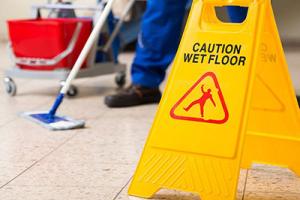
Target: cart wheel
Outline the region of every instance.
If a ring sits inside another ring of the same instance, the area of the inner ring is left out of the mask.
[[[15,96],[17,92],[17,87],[15,83],[12,78],[8,77],[5,77],[4,79],[5,89],[8,95],[11,96]]]
[[[126,84],[126,74],[123,70],[122,72],[117,73],[115,78],[115,82],[117,85],[117,86],[121,88],[122,87]]]
[[[68,90],[66,95],[69,97],[73,97],[77,96],[78,92],[78,90],[76,86],[72,85],[70,85],[69,90]],[[61,88],[65,85],[65,81],[60,81]]]
[[[72,84],[67,92],[67,96],[69,97],[73,97],[77,96],[78,92],[78,90],[76,86],[73,85]]]

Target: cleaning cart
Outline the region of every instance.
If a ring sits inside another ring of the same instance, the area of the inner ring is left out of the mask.
[[[54,79],[60,81],[62,87],[67,78],[91,31],[93,26],[101,14],[105,6],[106,2],[102,1],[95,7],[66,4],[61,2],[57,4],[50,3],[32,6],[33,19],[27,20],[12,20],[8,22],[11,41],[8,46],[9,55],[13,63],[13,67],[5,72],[5,76],[4,81],[7,94],[11,96],[16,95],[17,87],[13,79],[18,78],[43,79]],[[131,0],[127,5],[122,16],[115,25],[113,29],[109,24],[103,29],[99,35],[98,42],[95,42],[86,60],[82,66],[76,78],[82,78],[99,76],[109,74],[116,74],[115,79],[117,86],[121,87],[125,84],[126,76],[126,65],[118,63],[117,56],[118,52],[114,43],[123,22],[123,19],[133,6],[135,0]],[[94,13],[92,18],[74,18],[76,11],[89,11]],[[72,84],[67,93],[68,96],[76,96],[78,89]],[[43,19],[42,14],[43,10],[48,11],[48,17]],[[53,13],[59,13],[53,18]]]

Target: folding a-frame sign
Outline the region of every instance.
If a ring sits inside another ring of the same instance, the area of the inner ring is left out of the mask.
[[[254,162],[288,167],[300,176],[300,114],[288,72],[288,68],[285,59],[272,9],[270,0],[194,0],[188,22],[155,120],[139,164],[129,190],[129,195],[148,198],[154,195],[160,188],[174,189],[198,193],[202,200],[235,200],[240,167],[248,168]],[[234,5],[248,7],[248,15],[245,21],[241,24],[220,22],[216,14],[215,7]]]

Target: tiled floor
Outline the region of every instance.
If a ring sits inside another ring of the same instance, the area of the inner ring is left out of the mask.
[[[67,99],[64,103],[59,112],[87,121],[87,128],[80,130],[61,132],[50,132],[19,117],[18,113],[22,111],[41,110],[48,109],[55,97],[59,84],[55,81],[18,80],[18,95],[13,98],[7,96],[2,86],[0,88],[0,200],[7,200],[88,200],[126,200],[130,198],[125,194],[154,117],[156,105],[143,106],[130,109],[116,109],[110,110],[103,105],[103,96],[116,90],[113,81],[113,76],[96,78],[80,80],[74,83],[80,88],[80,95],[74,99]],[[288,170],[264,166],[257,166],[247,172],[243,171],[239,190],[238,199],[251,200],[300,200],[300,179]],[[289,51],[288,57],[291,67],[294,82],[297,86],[297,90],[300,94],[300,55],[300,51]],[[172,191],[161,191],[154,199],[159,200],[195,200],[200,198],[194,195]],[[0,75],[3,76],[4,69],[10,67],[3,43],[0,48]],[[120,59],[129,64],[133,54],[123,54]]]

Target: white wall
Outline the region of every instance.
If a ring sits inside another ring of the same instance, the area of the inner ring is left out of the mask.
[[[5,24],[6,19],[16,18],[20,17],[21,18],[28,16],[30,13],[25,9],[24,8],[29,6],[30,4],[30,2],[40,2],[40,0],[3,0],[1,1],[0,12],[0,28],[1,26],[0,33],[0,39],[4,39],[2,38],[6,37],[6,22]]]
[[[0,40],[4,40],[7,39],[7,35],[6,20],[8,19],[12,19],[25,18],[30,17],[31,12],[30,11],[30,7],[32,4],[41,3],[45,3],[48,1],[46,0],[0,0],[1,1],[0,12]],[[95,5],[96,1],[97,0],[73,0],[74,3],[89,5]]]
[[[274,8],[281,34],[283,38],[286,38],[300,41],[300,0],[273,0]],[[44,3],[48,0],[1,0],[0,13],[0,40],[7,39],[6,26],[5,20],[9,19],[20,18],[25,18],[30,16],[30,5],[37,3]],[[94,5],[96,0],[74,0],[72,1],[79,4],[83,4]]]
[[[284,39],[288,39],[290,40],[299,42],[300,40],[300,0],[273,0],[273,3],[274,11],[281,36]]]

